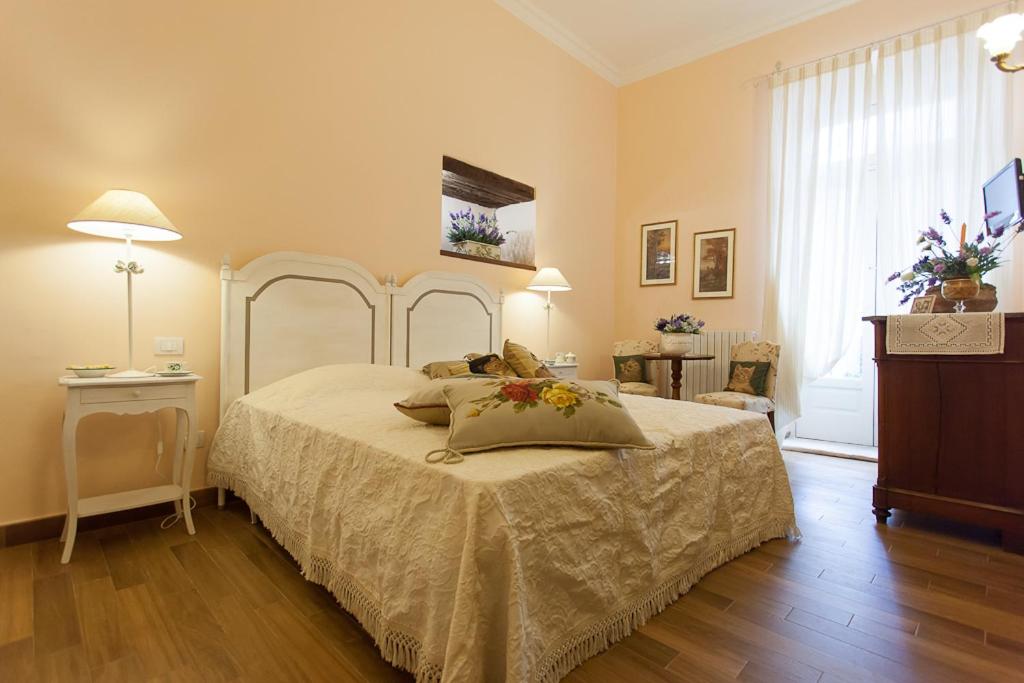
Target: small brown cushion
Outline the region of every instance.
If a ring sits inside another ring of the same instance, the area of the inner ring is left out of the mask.
[[[452,360],[450,361],[438,361],[429,363],[422,367],[422,372],[427,375],[432,379],[451,377],[471,374],[469,362],[465,360]]]
[[[643,355],[625,355],[623,356],[613,356],[613,362],[616,379],[623,383],[647,383],[646,370],[646,361]]]
[[[471,373],[504,376],[516,377],[517,375],[514,369],[504,360],[496,354],[486,354],[469,360],[469,368]]]
[[[520,380],[501,378],[495,380],[447,383],[443,391],[452,414],[447,453],[467,453],[505,447],[536,445],[574,446],[601,449],[650,449],[655,447],[644,435],[628,411],[619,401],[616,382],[612,381],[570,381],[551,378]]]
[[[450,422],[450,410],[443,393],[445,387],[455,382],[464,383],[474,381],[488,381],[494,379],[494,376],[464,375],[464,376],[435,379],[397,403],[393,404],[398,411],[413,419],[427,424],[448,426]]]
[[[526,347],[506,339],[503,348],[503,358],[520,378],[534,378],[553,377],[551,371],[532,353]]]

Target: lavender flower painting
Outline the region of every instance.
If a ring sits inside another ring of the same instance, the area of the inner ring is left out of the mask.
[[[449,157],[443,157],[442,170],[440,254],[444,255],[530,269],[534,269],[534,242],[536,219],[536,206],[533,188]]]

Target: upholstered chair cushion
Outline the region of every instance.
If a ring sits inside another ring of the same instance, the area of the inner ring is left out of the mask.
[[[641,355],[655,353],[659,350],[656,342],[645,340],[623,340],[614,343],[612,352],[613,356],[618,356]]]
[[[638,355],[613,356],[613,362],[615,374],[615,378],[621,383],[646,383],[647,379],[646,366],[646,361],[643,355]]]
[[[769,362],[761,362],[739,361],[733,360],[730,364],[729,382],[723,390],[763,396],[765,392],[765,385],[770,366]]]
[[[764,396],[773,401],[775,397],[780,348],[778,344],[767,341],[756,342],[748,341],[737,344],[732,347],[730,356],[732,361],[761,362],[769,362],[769,368],[765,377]]]
[[[695,402],[732,408],[759,413],[768,413],[775,411],[775,404],[773,400],[763,396],[757,396],[745,393],[728,391],[701,394],[694,397]]]
[[[643,382],[625,382],[620,384],[619,391],[626,394],[649,396],[655,397],[659,395],[655,385]]]

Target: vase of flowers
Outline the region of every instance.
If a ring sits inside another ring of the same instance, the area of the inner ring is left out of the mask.
[[[475,218],[471,208],[467,206],[463,212],[453,212],[449,214],[451,222],[446,235],[455,252],[497,260],[501,260],[501,246],[506,240],[505,236],[499,231],[496,217],[487,215],[481,212]]]
[[[971,240],[967,240],[967,223],[962,224],[959,237],[951,232],[954,239],[959,238],[954,249],[947,248],[946,237],[932,226],[921,233],[918,241],[923,255],[905,272],[896,272],[889,277],[888,282],[900,281],[898,289],[904,295],[900,303],[905,304],[929,288],[938,286],[943,298],[956,302],[954,311],[961,312],[965,311],[965,302],[977,296],[982,287],[982,276],[1003,264],[1001,257],[1009,243],[1024,230],[1024,221],[991,228],[988,222],[1000,212],[990,212],[984,216],[986,227]],[[952,220],[945,211],[940,211],[940,218],[948,229]]]
[[[662,353],[687,355],[693,347],[693,335],[701,334],[706,323],[688,314],[682,313],[657,320],[654,327],[661,334],[659,348]]]

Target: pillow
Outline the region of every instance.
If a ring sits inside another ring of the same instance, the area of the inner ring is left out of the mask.
[[[525,347],[506,339],[504,343],[503,354],[504,360],[508,363],[520,378],[553,377],[551,371],[532,353]]]
[[[517,375],[511,366],[497,354],[487,354],[470,359],[468,364],[470,372],[476,374],[482,374],[517,377]]]
[[[427,454],[428,462],[461,462],[462,454],[498,448],[534,445],[569,446],[602,449],[651,449],[655,446],[646,438],[630,414],[618,399],[617,383],[613,381],[568,381],[551,378],[519,380],[501,378],[480,382],[450,382],[442,390],[452,413],[448,442],[445,449]]]
[[[470,374],[469,362],[462,360],[454,360],[452,361],[439,361],[429,363],[422,367],[422,372],[427,375],[432,379],[443,378]]]
[[[616,379],[621,383],[647,383],[646,370],[646,361],[643,355],[626,355],[624,356],[613,356],[613,360],[615,375]]]
[[[462,375],[464,376],[437,379],[418,389],[403,400],[393,404],[398,411],[411,418],[427,424],[448,426],[450,422],[450,410],[443,393],[444,388],[450,384],[457,382],[462,383],[475,380],[480,381],[490,381],[497,376]]]
[[[761,396],[765,396],[767,378],[770,367],[770,362],[734,361],[730,362],[730,380],[724,390]]]

